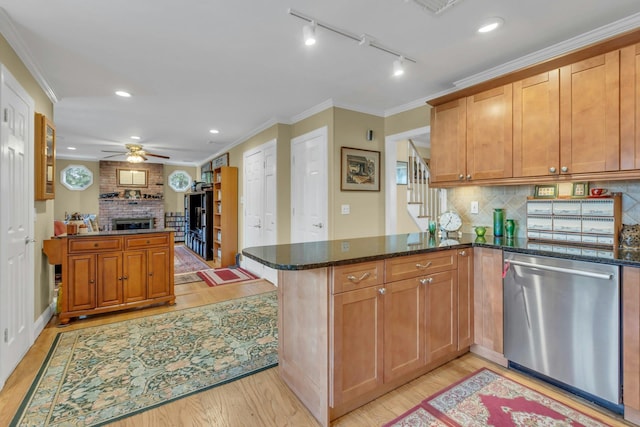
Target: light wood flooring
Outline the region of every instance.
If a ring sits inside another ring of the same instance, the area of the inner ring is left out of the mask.
[[[277,368],[272,368],[251,376],[193,395],[111,424],[115,426],[139,427],[188,426],[253,427],[318,426],[316,421],[283,382],[278,377]],[[69,326],[58,329],[55,316],[0,391],[0,426],[8,425],[20,405],[44,359],[56,334],[60,332],[208,304],[228,299],[265,292],[275,289],[271,283],[261,280],[209,288],[203,281],[176,286],[177,302],[175,306],[157,306],[114,314],[100,315],[71,322]],[[334,421],[331,426],[345,426],[364,427],[379,426],[403,413],[431,395],[482,367],[488,367],[555,398],[605,422],[615,426],[629,425],[611,414],[595,408],[552,387],[504,368],[469,353],[419,378]]]

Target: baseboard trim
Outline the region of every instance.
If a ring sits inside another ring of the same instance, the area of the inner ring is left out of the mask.
[[[31,346],[35,341],[35,340],[40,334],[44,329],[55,312],[55,303],[52,302],[37,319],[34,324],[33,330],[33,334],[31,342]]]

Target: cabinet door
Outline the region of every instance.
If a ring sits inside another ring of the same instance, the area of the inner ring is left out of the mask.
[[[620,107],[620,54],[618,50],[608,53],[560,68],[561,100],[560,114],[561,140],[560,172],[574,174],[579,173],[613,171],[619,170],[620,164]]]
[[[558,174],[560,170],[560,135],[559,131],[560,107],[559,70],[557,69],[513,83],[513,177],[519,177],[540,176]]]
[[[636,423],[640,420],[640,268],[624,267],[622,279],[622,294],[624,295],[622,309],[622,326],[623,334],[622,338],[623,354],[623,373],[625,418],[629,420],[628,414],[635,417],[630,420]]]
[[[124,251],[123,286],[124,301],[128,303],[143,300],[147,298],[147,256],[146,251]]]
[[[458,298],[457,303],[458,317],[458,328],[457,349],[460,350],[473,344],[474,320],[473,308],[474,292],[474,257],[472,248],[467,248],[458,251],[458,287],[457,292]]]
[[[426,296],[427,300],[426,305],[427,320],[426,325],[427,335],[426,344],[427,348],[426,353],[427,362],[434,361],[457,351],[457,337],[458,333],[457,328],[457,316],[458,312],[457,307],[457,271],[453,270],[428,276],[426,286],[427,291]]]
[[[96,260],[95,255],[90,254],[86,255],[78,255],[70,256],[68,260],[68,281],[62,294],[66,293],[68,311],[73,311],[91,309],[96,308]]]
[[[503,86],[474,95],[467,98],[467,142],[466,149],[467,171],[466,180],[476,180],[512,177],[512,151],[513,145],[512,140],[513,136],[512,121],[512,84]]]
[[[334,361],[332,382],[333,394],[333,407],[346,402],[375,389],[383,384],[383,329],[382,325],[383,311],[383,296],[379,293],[380,287],[370,287],[333,295],[333,335],[332,344]]]
[[[474,328],[474,340],[476,344],[503,355],[503,311],[502,268],[502,250],[476,247],[474,251]]]
[[[620,106],[621,110],[620,125],[621,132],[620,139],[620,150],[621,154],[620,163],[620,170],[640,169],[640,126],[635,125],[640,122],[640,44],[636,44],[621,49],[620,66],[620,83],[621,91]]]
[[[122,256],[121,251],[120,252],[106,253],[97,254],[97,306],[102,307],[122,304],[123,299]]]
[[[170,256],[170,248],[149,249],[148,251],[147,294],[147,298],[154,298],[171,295],[171,290],[170,263],[174,262]]]
[[[426,314],[425,299],[426,286],[421,283],[421,278],[414,278],[386,284],[386,293],[384,299],[384,380],[387,382],[424,366],[426,362],[425,353],[425,318]]]
[[[431,111],[431,181],[435,183],[440,182],[447,182],[464,180],[466,173],[466,97],[458,100],[434,107]]]

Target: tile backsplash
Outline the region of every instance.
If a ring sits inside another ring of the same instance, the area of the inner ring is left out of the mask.
[[[488,234],[492,234],[493,228],[493,209],[502,207],[505,211],[505,219],[514,219],[516,223],[516,237],[526,237],[526,203],[527,197],[532,196],[534,191],[535,185],[521,185],[519,186],[500,186],[482,187],[476,186],[447,189],[448,208],[456,210],[461,216],[463,221],[462,232],[473,233],[473,226],[483,225],[488,227]],[[589,182],[589,188],[600,187],[607,189],[609,193],[618,192],[623,194],[622,201],[622,224],[640,224],[640,181],[631,181]],[[470,205],[472,201],[479,201],[479,214],[470,214]]]

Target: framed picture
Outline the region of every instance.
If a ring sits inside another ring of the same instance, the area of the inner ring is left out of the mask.
[[[211,161],[211,165],[212,169],[215,169],[224,166],[228,166],[229,164],[229,153],[227,152],[215,158]]]
[[[589,193],[588,188],[588,183],[584,182],[579,182],[581,183],[573,183],[572,191],[571,196],[579,198],[580,197],[587,197]]]
[[[136,189],[128,189],[124,191],[124,198],[127,199],[140,199],[141,197],[141,191]]]
[[[211,160],[201,165],[201,181],[207,183],[212,183],[213,181],[213,173]]]
[[[116,169],[117,177],[117,186],[138,187],[148,187],[148,170],[142,169],[143,170],[123,169]]]
[[[396,164],[396,184],[399,185],[407,185],[408,183],[408,162],[401,161],[397,161]]]
[[[547,184],[543,185],[535,185],[534,198],[547,198],[551,199],[556,198],[558,193],[556,184]]]
[[[380,152],[346,147],[341,147],[341,191],[380,191]]]

